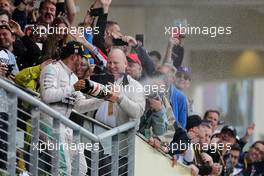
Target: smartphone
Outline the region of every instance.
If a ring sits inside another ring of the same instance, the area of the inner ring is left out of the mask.
[[[91,15],[89,16],[100,16],[104,15],[104,11],[103,8],[94,8],[96,9],[91,9],[89,14]]]
[[[122,39],[113,39],[112,42],[114,46],[126,46],[124,45],[128,46],[128,43],[123,41]]]
[[[144,45],[144,34],[136,34],[135,38],[136,40],[141,42],[143,47]]]

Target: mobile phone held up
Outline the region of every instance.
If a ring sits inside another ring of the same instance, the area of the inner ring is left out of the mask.
[[[128,43],[123,41],[122,39],[115,39],[113,38],[112,40],[113,46],[128,46]]]
[[[139,41],[143,47],[144,45],[144,34],[136,34],[135,38],[137,42]]]

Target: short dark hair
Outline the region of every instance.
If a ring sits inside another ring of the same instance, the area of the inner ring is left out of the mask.
[[[48,3],[53,4],[56,8],[56,4],[53,2],[49,0],[45,0],[41,2],[39,6],[39,11],[41,11],[44,5],[44,4]]]
[[[259,143],[263,145],[264,145],[264,141],[258,140],[260,141],[255,141],[251,146],[250,148],[255,147],[255,145]]]
[[[0,12],[0,17],[2,15],[6,15],[8,18],[9,21],[11,19],[11,15],[7,10],[1,9]]]
[[[238,143],[236,143],[231,146],[231,150],[233,150],[241,152],[241,148]]]
[[[111,27],[114,25],[118,25],[118,23],[114,21],[107,21],[106,26],[106,30],[105,28],[106,31]]]
[[[148,53],[150,54],[148,55],[152,56],[156,56],[160,62],[161,59],[161,55],[160,52],[159,52],[155,50]]]
[[[209,113],[215,113],[219,115],[217,116],[220,116],[220,112],[218,110],[214,110],[210,109],[211,110],[207,110],[204,115],[203,119],[206,119]]]

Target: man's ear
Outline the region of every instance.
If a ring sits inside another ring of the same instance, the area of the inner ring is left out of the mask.
[[[141,65],[140,68],[141,73],[143,69]]]
[[[12,35],[11,39],[12,37],[12,42],[13,44],[16,40],[16,36],[14,35]]]
[[[125,64],[124,62],[125,66],[125,69],[127,69],[128,65],[128,63],[126,59],[125,60]]]

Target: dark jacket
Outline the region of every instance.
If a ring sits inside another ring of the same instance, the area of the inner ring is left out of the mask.
[[[35,66],[39,64],[40,64],[39,58],[41,54],[40,48],[37,45],[31,38],[25,35],[21,38],[17,39],[14,44],[14,54],[16,57],[17,64],[20,70],[24,69],[25,68]]]

